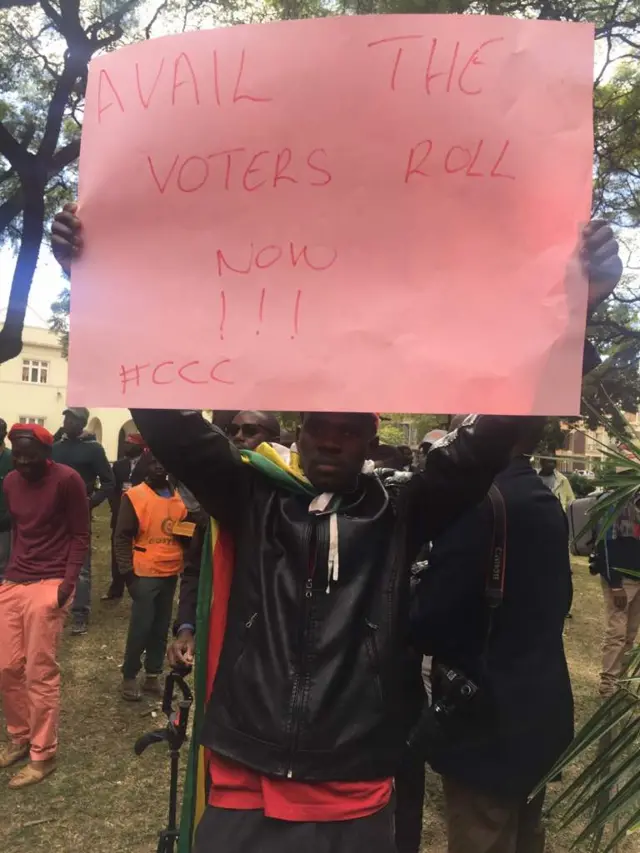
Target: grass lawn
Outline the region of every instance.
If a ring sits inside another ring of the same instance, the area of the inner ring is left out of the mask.
[[[61,654],[63,684],[59,763],[58,771],[41,785],[22,791],[2,790],[2,849],[14,853],[84,853],[154,853],[157,833],[166,820],[169,775],[167,751],[164,745],[153,746],[139,759],[133,754],[133,743],[139,735],[163,722],[161,715],[150,716],[157,704],[146,700],[137,704],[125,704],[119,695],[121,661],[128,619],[128,603],[101,604],[98,599],[108,586],[110,558],[109,532],[106,514],[100,510],[94,526],[94,604],[90,633],[83,637],[65,636]],[[575,562],[575,596],[572,620],[567,622],[566,640],[579,722],[596,708],[601,629],[601,596],[597,579],[590,577],[584,560]],[[425,811],[424,850],[442,853],[445,849],[438,778],[429,773],[429,802]],[[569,846],[567,836],[556,836],[551,827],[549,853],[565,853]]]

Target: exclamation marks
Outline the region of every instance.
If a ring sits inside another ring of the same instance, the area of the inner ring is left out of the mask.
[[[266,289],[262,288],[260,297],[258,319],[259,317],[259,325],[261,326],[263,321],[264,313],[264,306],[266,293]],[[260,330],[259,327],[256,331],[256,335],[260,335]]]
[[[220,339],[224,341],[224,332],[226,320],[226,298],[225,291],[221,289],[220,294],[220,305],[221,317],[219,329],[220,335]]]
[[[299,314],[301,298],[301,290],[297,290],[296,297],[294,307],[294,312],[293,323],[294,333],[291,337],[292,341],[298,334],[299,328]]]

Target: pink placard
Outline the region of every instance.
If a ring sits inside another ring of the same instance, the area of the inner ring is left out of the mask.
[[[587,291],[574,259],[580,224],[588,221],[591,197],[593,28],[589,25],[475,16],[420,15],[331,18],[215,29],[147,41],[94,59],[89,75],[80,164],[80,207],[87,250],[73,270],[69,401],[78,405],[236,409],[577,414]]]

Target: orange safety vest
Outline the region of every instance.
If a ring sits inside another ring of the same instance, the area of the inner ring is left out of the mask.
[[[170,498],[160,496],[145,483],[127,490],[127,497],[131,502],[138,519],[138,532],[134,540],[133,551],[133,565],[135,575],[143,577],[171,576],[182,572],[184,559],[182,546],[173,534],[174,526],[185,519],[188,510],[176,491]]]

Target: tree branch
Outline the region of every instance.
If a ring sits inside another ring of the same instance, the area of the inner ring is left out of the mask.
[[[27,150],[23,148],[5,126],[1,121],[0,123],[0,152],[6,159],[20,177],[29,169],[33,156]]]
[[[47,175],[47,182],[61,172],[68,166],[78,158],[80,149],[80,139],[76,139],[57,151],[52,159],[51,168]],[[24,205],[24,196],[22,188],[11,195],[4,203],[0,205],[0,234],[8,229],[13,220],[21,213]]]

